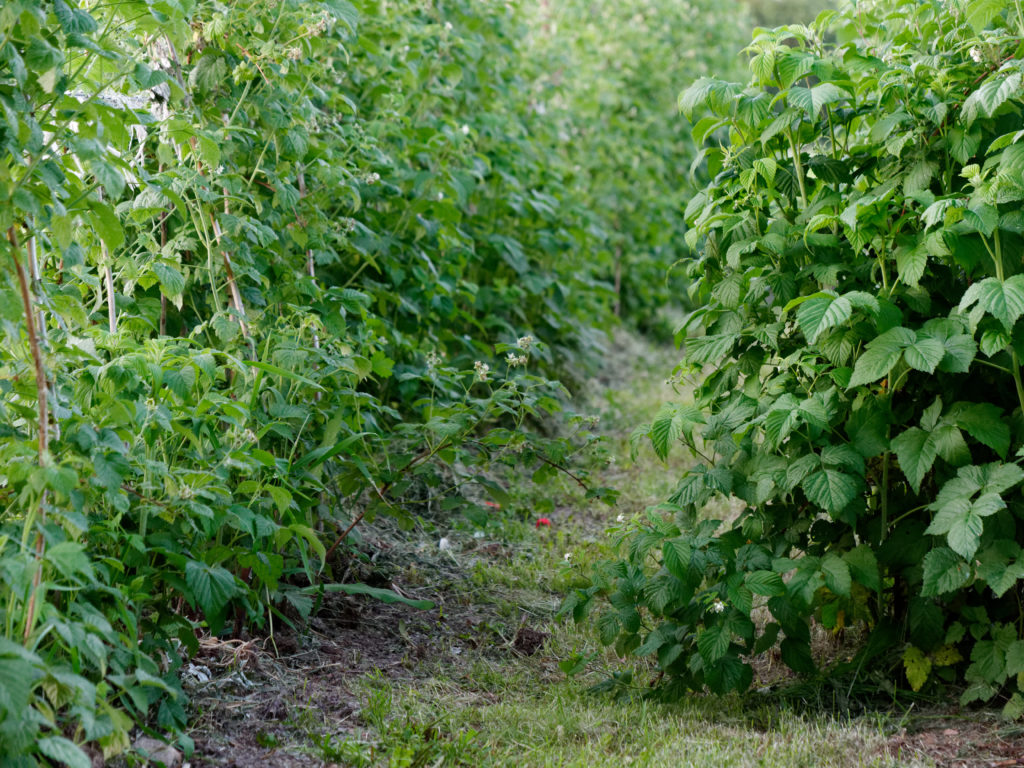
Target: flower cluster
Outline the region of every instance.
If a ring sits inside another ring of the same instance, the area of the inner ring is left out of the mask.
[[[531,346],[535,341],[534,337],[532,335],[528,335],[523,337],[518,338],[516,345],[519,349],[525,352],[528,352]]]
[[[715,613],[718,614],[722,613],[725,609],[725,605],[720,599],[716,598],[710,607],[710,610]]]
[[[487,381],[490,368],[489,365],[480,361],[475,361],[474,366],[475,373],[479,381],[483,382]]]
[[[372,185],[379,181],[381,177],[378,173],[374,172],[365,177],[365,184]]]
[[[984,59],[984,56],[981,50],[978,46],[974,46],[970,49],[969,54],[972,60],[976,63],[982,63]]]
[[[439,366],[442,361],[442,358],[437,352],[433,351],[427,355],[426,359],[426,363],[428,370],[432,370]]]
[[[506,361],[510,367],[515,367],[525,365],[528,361],[528,357],[524,354],[518,356],[511,352],[507,354]]]

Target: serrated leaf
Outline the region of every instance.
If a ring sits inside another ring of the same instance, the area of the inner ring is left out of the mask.
[[[853,580],[870,590],[878,592],[881,588],[881,582],[878,564],[874,553],[868,545],[863,544],[843,554],[843,558],[849,567]]]
[[[669,539],[662,544],[662,554],[664,567],[674,576],[684,582],[688,579],[693,547],[683,539]]]
[[[924,159],[917,162],[909,168],[903,179],[903,191],[905,195],[909,196],[928,189],[931,181],[938,167],[934,162]]]
[[[684,423],[683,415],[674,404],[665,404],[651,423],[649,435],[656,454],[663,462],[667,457],[670,449],[682,434]]]
[[[980,538],[983,532],[984,526],[982,519],[973,510],[954,521],[947,535],[947,540],[950,548],[963,557],[969,559],[973,557],[977,550],[980,543]]]
[[[70,768],[91,768],[92,761],[74,742],[59,736],[48,736],[37,739],[36,744],[39,751],[47,757]]]
[[[895,254],[896,258],[897,270],[900,280],[909,286],[916,287],[924,273],[928,259],[928,247],[923,241],[914,246],[905,246],[898,249]]]
[[[1002,409],[990,403],[979,403],[969,404],[961,403],[953,407],[954,417],[958,426],[963,429],[975,439],[992,449],[1003,459],[1007,455],[1010,443],[1010,428],[1003,416]]]
[[[834,469],[825,468],[812,473],[805,478],[801,485],[810,501],[831,514],[837,514],[853,500],[861,489],[861,483],[857,478]]]
[[[946,354],[945,346],[939,340],[922,336],[917,339],[913,344],[907,346],[904,351],[904,360],[910,367],[923,372],[932,373],[944,358]]]
[[[192,560],[186,563],[185,572],[186,583],[194,598],[195,603],[203,612],[209,618],[219,613],[237,593],[237,589],[234,576],[221,566],[212,566]]]
[[[901,469],[913,488],[915,492],[919,492],[921,482],[934,463],[937,453],[937,448],[929,433],[916,427],[912,427],[902,433],[892,440],[892,446],[896,453]]]
[[[853,375],[848,386],[850,388],[874,382],[888,374],[899,361],[905,347],[916,341],[916,334],[908,329],[898,326],[888,330],[867,344],[867,348],[856,361]]]
[[[1001,322],[1007,331],[1011,331],[1016,322],[1024,312],[1024,275],[1015,275],[1002,282],[994,277],[987,278],[970,286],[964,294],[958,306],[962,312],[977,303],[978,307]]]
[[[964,164],[976,154],[980,145],[981,139],[981,132],[969,132],[965,129],[958,126],[950,130],[948,138],[948,143],[951,155],[960,163]]]
[[[170,298],[181,296],[185,288],[186,282],[184,276],[173,266],[159,262],[155,262],[150,266],[158,279],[162,293]]]
[[[786,591],[785,586],[780,575],[771,571],[763,570],[747,573],[745,577],[745,583],[748,589],[755,594],[766,596],[776,596],[785,594]]]
[[[969,0],[967,7],[966,16],[968,23],[976,34],[980,34],[1008,5],[1002,0]]]
[[[971,577],[971,567],[957,553],[946,547],[939,547],[928,552],[923,561],[923,581],[921,595],[926,596],[933,596],[943,594],[957,590],[967,584]]]
[[[797,322],[809,343],[815,343],[823,332],[849,320],[852,313],[852,306],[847,298],[821,296],[802,303],[797,309]]]
[[[729,355],[739,338],[739,334],[730,333],[691,338],[686,341],[685,349],[687,362],[699,365],[719,362]]]
[[[821,571],[828,589],[838,596],[849,598],[852,586],[851,570],[848,563],[833,553],[829,553],[821,560]]]
[[[812,118],[816,117],[824,106],[839,101],[844,97],[841,91],[834,84],[826,82],[809,88],[801,86],[792,86],[787,95],[787,100],[790,106],[802,110]]]
[[[906,648],[903,657],[903,662],[907,678],[913,691],[918,692],[927,680],[932,668],[932,662],[923,652],[915,646],[911,645]]]
[[[1019,692],[1015,692],[1006,703],[1003,707],[1002,716],[1008,720],[1017,720],[1024,716],[1024,697]]]
[[[994,206],[986,204],[973,206],[964,210],[963,222],[973,230],[987,237],[991,237],[999,221],[999,215],[997,210]]]
[[[697,646],[701,657],[706,665],[711,665],[722,659],[727,652],[731,641],[731,634],[726,624],[715,624],[705,629],[697,635]]]

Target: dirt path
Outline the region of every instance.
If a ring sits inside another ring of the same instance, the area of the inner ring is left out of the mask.
[[[628,434],[673,395],[665,383],[675,354],[623,334],[608,352],[605,367],[585,405],[598,416],[608,444],[600,482],[622,490],[617,509],[586,502],[571,484],[514,490],[515,507],[484,532],[452,520],[426,521],[413,537],[380,524],[363,530],[364,549],[375,558],[372,577],[413,597],[433,599],[437,606],[427,612],[332,594],[306,630],[242,643],[206,642],[191,668],[196,750],[190,761],[192,767],[245,768],[252,766],[587,766],[779,766],[1012,765],[1023,754],[1020,731],[982,713],[963,719],[950,710],[918,718],[878,715],[845,722],[797,714],[766,697],[692,698],[672,707],[639,700],[614,701],[586,690],[622,664],[596,645],[588,632],[555,619],[564,593],[581,579],[587,563],[607,553],[606,529],[618,514],[631,515],[664,498],[683,465],[666,466],[648,456],[629,462]],[[557,663],[576,654],[594,656],[584,674],[568,680]],[[550,527],[535,528],[531,512],[545,500],[553,501]],[[443,536],[451,549],[437,547]]]

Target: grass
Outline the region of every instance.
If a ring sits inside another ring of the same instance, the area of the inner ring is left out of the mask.
[[[616,699],[587,689],[626,664],[598,645],[588,633],[555,618],[560,598],[592,560],[608,555],[607,529],[618,514],[634,515],[667,496],[688,459],[676,455],[667,466],[645,451],[635,464],[629,461],[628,434],[635,425],[651,418],[664,400],[676,397],[664,381],[672,366],[671,354],[625,338],[612,351],[609,369],[629,378],[607,381],[586,405],[601,412],[609,461],[600,481],[622,490],[617,508],[592,509],[579,492],[568,484],[524,491],[519,504],[552,509],[553,529],[532,530],[528,523],[509,521],[506,532],[511,558],[464,562],[465,580],[455,587],[459,601],[485,614],[485,641],[474,648],[451,645],[451,653],[425,660],[409,678],[389,679],[376,673],[363,677],[356,686],[364,706],[362,719],[372,727],[375,746],[360,759],[348,757],[341,764],[419,765],[570,766],[597,768],[604,766],[867,766],[932,765],[891,756],[887,741],[898,724],[883,716],[844,721],[827,716],[800,714],[758,694],[722,698],[694,696],[672,706],[640,698],[645,678],[631,696]],[[540,653],[527,657],[516,654],[512,647],[517,628],[524,625],[549,635]],[[567,679],[557,663],[575,655],[594,657],[581,675]],[[711,514],[729,514],[728,504]]]
[[[382,557],[373,567],[413,595],[438,601],[435,610],[419,611],[333,595],[301,633],[282,632],[275,642],[289,650],[276,656],[253,639],[244,645],[253,681],[235,691],[228,673],[194,698],[195,768],[225,768],[247,765],[303,768],[344,766],[402,768],[604,766],[908,766],[1011,765],[1024,750],[1024,729],[989,710],[961,710],[947,701],[918,699],[905,711],[880,712],[853,718],[836,714],[852,691],[859,707],[886,700],[872,680],[815,682],[727,697],[693,695],[673,705],[643,698],[656,674],[647,659],[620,659],[596,642],[587,624],[577,627],[556,617],[563,595],[584,580],[590,563],[610,557],[617,515],[637,515],[666,498],[691,459],[677,452],[663,464],[647,449],[631,462],[628,436],[635,426],[651,419],[664,401],[686,399],[664,382],[673,365],[673,353],[624,336],[610,351],[605,377],[595,383],[581,409],[600,414],[605,443],[595,455],[590,479],[622,491],[616,508],[589,501],[575,484],[562,478],[539,487],[522,479],[511,484],[513,504],[475,531],[476,523],[444,516],[423,519],[415,532],[400,532],[383,519],[365,527],[367,546]],[[214,643],[204,647],[213,668],[223,668],[225,653],[239,665],[238,648]],[[629,669],[635,674],[617,697],[590,689]],[[728,502],[705,512],[720,519],[736,512]],[[540,516],[551,518],[551,528],[533,526]],[[766,655],[764,672],[772,673],[778,664]],[[559,663],[578,667],[568,678]],[[833,637],[821,629],[823,646]],[[452,547],[437,546],[443,536]]]

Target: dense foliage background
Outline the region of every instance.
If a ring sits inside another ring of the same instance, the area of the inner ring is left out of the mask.
[[[830,674],[843,682],[839,705],[861,680],[882,691],[962,681],[961,703],[998,699],[1012,718],[1024,714],[1021,493],[1024,398],[1021,375],[1024,274],[1021,203],[1024,198],[1021,46],[1024,18],[1019,4],[990,0],[959,2],[860,2],[843,12],[825,12],[811,25],[757,31],[749,48],[750,82],[699,78],[680,98],[715,180],[688,202],[688,240],[700,253],[688,266],[696,306],[676,380],[692,384],[695,402],[670,404],[637,437],[647,435],[660,457],[681,442],[701,458],[666,504],[623,529],[623,558],[598,567],[593,582],[566,605],[579,619],[596,603],[599,634],[623,655],[651,656],[664,675],[662,692],[744,690],[752,681],[750,658],[778,645],[783,661],[799,675],[815,674],[811,622],[833,631],[868,630],[858,656]],[[739,499],[741,511],[723,521],[702,519],[702,510],[713,497]]]
[[[496,464],[535,468],[537,481],[566,466],[589,441],[585,430],[571,440],[546,437],[530,426],[561,407],[562,383],[582,380],[616,314],[644,324],[667,292],[661,272],[685,253],[680,213],[693,146],[689,130],[672,112],[679,83],[729,66],[737,41],[694,6],[651,0],[610,4],[303,0],[118,2],[9,0],[0,7],[0,221],[5,238],[0,304],[0,764],[90,764],[79,745],[94,744],[108,757],[126,750],[134,723],[176,733],[187,718],[177,667],[196,646],[197,632],[265,631],[308,615],[325,588],[409,601],[392,591],[332,582],[358,538],[358,521],[386,513],[409,525],[426,509],[488,522],[483,498],[506,499]]]

